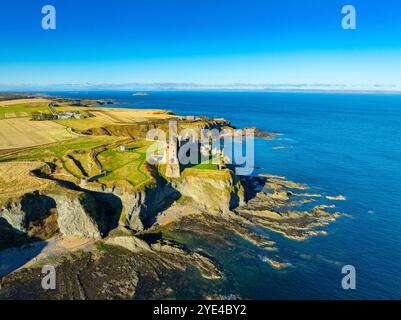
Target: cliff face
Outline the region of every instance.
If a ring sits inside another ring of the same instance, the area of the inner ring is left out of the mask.
[[[124,190],[120,188],[106,189],[104,191],[111,193],[120,199],[122,205],[122,209],[120,219],[120,224],[134,231],[142,231],[152,225],[156,220],[157,214],[163,210],[180,197],[179,193],[168,183],[151,185],[142,190]]]
[[[193,170],[178,179],[167,181],[158,176],[158,182],[148,185],[140,190],[119,188],[101,189],[81,189],[73,190],[64,186],[54,185],[49,189],[30,191],[0,204],[0,227],[3,232],[3,245],[13,245],[11,239],[22,239],[17,235],[23,235],[28,238],[47,239],[58,233],[67,236],[73,235],[82,237],[99,239],[106,235],[113,229],[121,225],[139,233],[156,223],[158,215],[180,199],[191,200],[191,206],[212,214],[223,214],[243,203],[244,199],[243,187],[236,176],[228,171],[217,171],[213,172],[198,170]]]
[[[57,222],[60,232],[64,235],[76,235],[88,238],[94,238],[96,239],[101,238],[101,231],[104,227],[102,224],[103,220],[101,214],[98,210],[95,201],[92,196],[83,193],[77,198],[68,198],[62,195],[54,195],[51,197],[55,200],[58,216]]]
[[[65,236],[73,235],[94,238],[100,238],[102,234],[101,231],[104,227],[102,224],[104,219],[101,216],[103,212],[98,207],[91,195],[83,192],[77,192],[73,193],[69,190],[67,194],[54,194],[46,192],[34,192],[25,194],[21,197],[2,204],[0,208],[1,229],[6,231],[8,235],[7,240],[16,239],[22,240],[21,235],[31,238],[38,239],[46,239],[59,232]],[[0,246],[13,245],[13,243],[0,243]]]
[[[181,196],[192,199],[194,204],[200,209],[210,213],[223,214],[244,203],[244,190],[239,180],[235,175],[228,171],[211,173],[206,171],[205,172],[200,171],[195,175],[189,174],[184,176],[180,182],[174,186],[181,195]]]
[[[212,214],[223,214],[244,203],[244,190],[238,178],[232,173],[228,171],[217,171],[213,172],[198,170],[192,170],[191,173],[185,175],[179,179],[168,181],[159,178],[159,182],[146,186],[143,190],[127,189],[119,187],[112,188],[96,189],[96,191],[105,194],[109,194],[118,198],[121,204],[119,224],[136,232],[140,232],[152,226],[157,220],[157,216],[172,205],[176,201],[180,199],[190,200],[191,206]],[[111,199],[112,202],[116,202],[116,200]]]

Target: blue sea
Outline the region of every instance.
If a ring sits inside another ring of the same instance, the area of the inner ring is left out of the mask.
[[[280,270],[274,269],[260,259],[260,255],[265,254],[251,245],[239,242],[235,250],[212,252],[222,264],[235,286],[235,292],[244,298],[253,299],[401,299],[401,95],[370,94],[237,92],[151,92],[149,96],[133,96],[131,92],[102,92],[50,93],[57,96],[105,99],[116,99],[124,107],[169,109],[183,115],[202,115],[230,119],[233,125],[240,127],[255,126],[266,131],[283,133],[276,139],[271,141],[259,139],[255,142],[255,165],[260,168],[254,173],[263,172],[285,176],[290,180],[308,184],[313,190],[323,194],[346,196],[347,200],[335,202],[338,211],[351,214],[325,227],[329,235],[314,237],[306,241],[289,240],[273,232],[267,232],[271,239],[278,243],[279,251],[274,254],[293,266]],[[344,265],[353,265],[356,270],[356,290],[344,290],[341,285],[342,275],[341,270]],[[224,293],[230,295],[230,288],[226,285]],[[273,151],[272,147],[286,147]]]

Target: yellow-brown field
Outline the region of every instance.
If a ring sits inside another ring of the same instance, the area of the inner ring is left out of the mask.
[[[47,99],[41,98],[32,98],[28,99],[18,99],[10,100],[0,101],[0,107],[2,106],[6,106],[22,104],[26,104],[45,103],[50,103],[51,101]]]
[[[42,166],[43,164],[39,162],[14,162],[10,163],[0,163],[0,202],[3,200],[7,200],[22,194],[36,190],[42,190],[46,188],[51,184],[54,184],[50,180],[42,179],[33,176],[30,172]]]
[[[73,138],[77,136],[65,127],[52,121],[32,121],[27,118],[13,118],[11,119],[6,119],[0,120],[0,150],[22,148],[47,144]]]
[[[79,130],[84,130],[103,127],[108,125],[138,123],[153,120],[163,120],[175,117],[171,115],[166,111],[162,110],[130,109],[104,108],[74,108],[78,111],[85,111],[90,112],[93,116],[92,118],[80,119],[75,119],[57,120],[57,123]],[[72,109],[71,107],[58,107],[57,110],[62,111],[68,111]]]
[[[14,187],[24,183],[37,190],[41,189],[40,181],[29,173],[33,167],[21,161],[31,161],[35,163],[52,163],[52,169],[45,174],[54,178],[76,184],[82,184],[94,187],[105,187],[112,188],[117,187],[128,190],[135,188],[142,188],[156,181],[157,174],[152,170],[158,170],[146,164],[146,153],[151,141],[146,141],[144,134],[150,129],[155,127],[168,131],[168,119],[183,120],[165,110],[107,108],[90,106],[74,105],[69,101],[58,102],[54,109],[49,108],[50,100],[42,99],[19,99],[0,102],[0,165],[0,192],[7,192],[9,198],[16,191]],[[60,120],[31,121],[31,113],[62,113],[68,111],[80,112],[80,117]],[[180,126],[197,128],[208,124],[203,121],[181,121]],[[208,163],[192,169],[214,169]],[[7,169],[16,178],[9,181]],[[190,169],[184,171],[184,175],[189,174]],[[57,189],[56,184],[50,188]],[[24,190],[26,187],[16,187]]]

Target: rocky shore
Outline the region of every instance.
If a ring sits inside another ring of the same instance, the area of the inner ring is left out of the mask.
[[[231,168],[220,170],[187,170],[178,178],[167,179],[157,168],[147,164],[144,168],[151,178],[139,188],[120,181],[108,186],[70,178],[60,179],[60,169],[66,164],[55,161],[17,161],[0,163],[0,177],[7,177],[0,185],[0,299],[156,299],[173,298],[187,286],[195,282],[209,288],[206,296],[196,296],[201,299],[224,296],[217,290],[211,289],[215,283],[231,281],[213,251],[213,247],[236,250],[236,241],[242,241],[266,254],[261,260],[275,269],[287,268],[290,264],[277,258],[278,244],[270,238],[269,232],[279,233],[286,238],[299,241],[326,234],[325,227],[343,215],[335,210],[335,205],[324,203],[323,200],[339,201],[346,200],[344,196],[329,196],[311,192],[306,184],[288,180],[283,176],[268,174],[250,177],[238,177]],[[41,283],[42,276],[41,269],[46,263],[57,267],[57,290],[50,292],[42,290]],[[212,250],[204,250],[192,244],[188,245],[185,235],[209,244]],[[270,139],[275,135],[256,131],[257,136]]]
[[[210,281],[219,281],[225,276],[219,262],[201,252],[194,251],[174,241],[168,240],[169,236],[188,232],[209,242],[231,246],[233,237],[237,237],[268,252],[278,251],[277,244],[262,233],[258,232],[258,228],[274,231],[292,240],[304,240],[308,237],[327,234],[322,228],[340,217],[341,213],[333,211],[335,205],[317,204],[308,209],[304,207],[322,198],[321,194],[307,193],[308,185],[287,180],[281,176],[265,174],[255,177],[238,178],[231,173],[221,177],[185,177],[179,182],[169,183],[162,188],[158,185],[139,196],[128,196],[117,190],[102,190],[122,200],[126,209],[126,219],[106,217],[110,212],[104,204],[114,198],[101,197],[92,190],[70,190],[57,193],[53,185],[50,194],[46,188],[37,193],[29,193],[2,207],[0,211],[3,223],[2,235],[14,233],[14,237],[31,241],[45,239],[53,234],[95,239],[96,245],[80,250],[44,256],[38,261],[1,278],[1,298],[8,299],[42,298],[57,299],[125,299],[137,297],[162,298],[175,292],[171,285],[175,279],[184,277],[188,270],[196,270],[199,276]],[[59,276],[57,293],[51,295],[40,289],[41,266],[46,263],[56,264]],[[285,268],[287,264],[271,258],[263,258],[268,264],[277,269]],[[23,208],[40,208],[43,212],[34,216]],[[26,233],[25,239],[16,236]],[[163,280],[166,286],[156,285]],[[174,198],[175,192],[181,196]],[[27,200],[30,206],[24,205]]]

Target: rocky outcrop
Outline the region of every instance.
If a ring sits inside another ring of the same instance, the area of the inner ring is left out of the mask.
[[[24,233],[31,237],[36,237],[44,239],[48,238],[58,232],[56,205],[54,199],[51,198],[38,192],[34,192],[32,193],[28,193],[16,200],[12,200],[0,206],[0,217],[17,233]]]
[[[189,200],[191,206],[211,214],[228,214],[230,210],[239,206],[244,203],[244,190],[242,185],[238,178],[234,174],[229,171],[216,171],[211,173],[206,171],[197,170],[196,174],[188,174],[179,179],[175,179],[170,182],[165,181],[157,185],[148,187],[142,191],[132,192],[127,192],[117,189],[111,190],[114,194],[119,196],[124,206],[124,213],[121,220],[122,224],[135,231],[142,231],[149,228],[155,224],[160,214],[170,207],[175,201],[183,199]]]
[[[114,237],[111,237],[106,240],[106,244],[123,247],[131,252],[137,252],[135,253],[146,251],[150,252],[152,250],[149,244],[146,242],[134,236],[118,236]]]
[[[324,230],[320,229],[344,215],[339,212],[331,212],[331,209],[335,209],[334,205],[319,204],[312,207],[308,204],[322,197],[320,194],[301,193],[296,193],[292,190],[306,190],[310,187],[306,185],[287,180],[282,177],[276,177],[269,175],[265,175],[262,177],[253,177],[248,179],[246,183],[249,187],[248,191],[252,191],[252,185],[254,190],[254,195],[246,204],[235,209],[235,213],[249,221],[250,224],[269,229],[279,233],[290,239],[297,240],[305,240],[312,236],[323,235],[328,233]]]
[[[220,171],[189,170],[181,178],[168,181],[156,173],[153,182],[139,188],[134,188],[123,184],[110,188],[87,185],[79,187],[72,183],[64,183],[50,177],[48,173],[41,170],[26,174],[37,183],[14,197],[0,203],[0,215],[11,229],[36,239],[47,239],[58,233],[67,236],[78,236],[89,238],[100,239],[119,226],[123,226],[140,233],[156,224],[158,215],[180,199],[190,199],[193,207],[207,212],[211,214],[224,214],[244,203],[244,189],[235,174],[228,170]],[[36,188],[39,184],[40,189]]]
[[[105,242],[99,240],[91,250],[81,250],[51,258],[51,262],[45,259],[7,275],[0,279],[2,287],[1,298],[13,300],[20,299],[89,299],[162,299],[174,297],[175,292],[183,286],[191,287],[200,281],[221,279],[223,275],[219,265],[209,257],[174,242],[163,240],[148,243],[131,235],[118,235],[108,237]],[[43,278],[42,266],[47,263],[57,266],[57,284],[55,290],[43,290],[40,284]]]
[[[228,212],[232,209],[244,203],[244,190],[242,184],[234,174],[228,171],[204,172],[197,170],[200,172],[195,175],[185,175],[180,182],[175,184],[175,188],[179,191],[182,196],[192,199],[195,206],[209,213],[216,214],[216,213],[223,214]],[[217,176],[213,176],[214,173]]]
[[[172,268],[184,271],[186,270],[188,265],[192,265],[197,268],[202,276],[207,279],[220,279],[222,275],[218,265],[207,257],[199,253],[191,251],[184,246],[175,242],[164,240],[158,240],[157,242],[149,244],[146,242],[134,236],[118,236],[112,237],[106,240],[106,244],[123,247],[133,253],[151,253],[157,255],[158,258],[167,257],[164,261],[165,264]]]
[[[102,190],[102,192],[112,194],[120,199],[122,206],[122,210],[119,224],[125,226],[134,231],[139,232],[146,229],[155,223],[158,213],[164,210],[180,197],[179,192],[173,188],[171,184],[165,182],[160,184],[150,185],[141,190],[125,190],[121,188],[106,188]]]
[[[4,223],[14,230],[14,233],[22,233],[30,237],[41,239],[46,239],[59,232],[64,235],[68,236],[73,235],[91,238],[100,238],[102,233],[103,224],[102,213],[92,196],[83,192],[73,192],[70,190],[64,194],[55,194],[44,192],[36,192],[28,193],[17,199],[11,201],[0,206],[0,217]]]
[[[82,194],[76,198],[70,198],[60,195],[54,195],[51,197],[55,200],[58,214],[57,222],[61,233],[69,236],[73,235],[80,236],[87,238],[94,238],[96,239],[101,238],[102,218],[100,214],[97,210],[95,201],[89,194]]]

